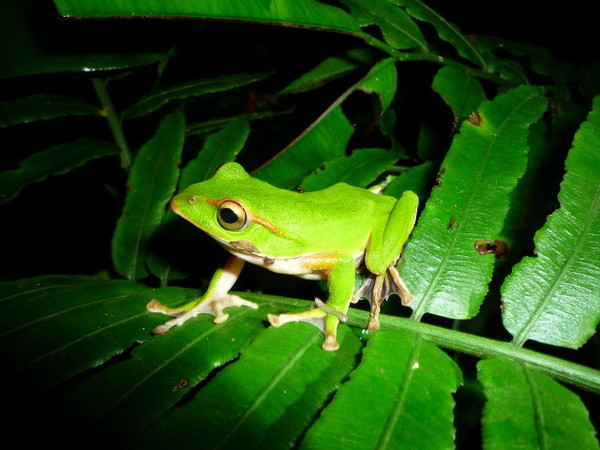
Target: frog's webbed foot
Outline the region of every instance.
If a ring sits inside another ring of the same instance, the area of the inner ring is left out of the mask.
[[[190,319],[200,314],[209,314],[215,317],[213,322],[216,324],[222,323],[228,319],[229,315],[222,310],[229,307],[246,306],[257,310],[258,306],[256,303],[245,300],[237,296],[228,294],[214,296],[209,298],[202,298],[190,306],[189,304],[181,308],[170,308],[161,304],[158,300],[154,299],[146,305],[146,309],[151,312],[159,312],[176,318],[154,328],[153,333],[158,334],[164,334],[173,327],[181,325]]]
[[[320,329],[325,336],[325,339],[322,348],[327,351],[334,351],[338,350],[340,346],[336,339],[337,331],[337,326],[340,321],[345,322],[349,321],[347,315],[336,310],[331,309],[323,302],[319,299],[315,299],[317,307],[313,309],[299,313],[287,314],[268,314],[268,320],[272,326],[278,327],[287,323],[296,322],[306,322]]]
[[[402,306],[409,306],[412,302],[413,298],[394,265],[390,265],[384,274],[379,275],[371,273],[365,274],[363,282],[359,289],[355,292],[350,303],[355,303],[362,298],[366,298],[370,304],[370,316],[367,331],[371,332],[379,329],[379,316],[381,305],[390,295],[395,294],[400,295]]]

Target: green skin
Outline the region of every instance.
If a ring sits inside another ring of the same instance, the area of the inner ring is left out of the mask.
[[[167,308],[154,299],[147,306],[147,310],[177,317],[154,329],[155,333],[161,334],[197,315],[205,313],[215,315],[215,324],[227,320],[228,315],[222,311],[229,306],[245,306],[257,308],[256,304],[229,293],[246,261],[262,266],[272,271],[316,280],[323,279],[327,281],[329,297],[325,304],[316,298],[317,308],[297,314],[267,315],[271,324],[277,326],[296,321],[304,321],[319,327],[325,335],[323,349],[333,351],[339,348],[336,337],[339,320],[345,321],[350,304],[365,296],[371,303],[371,319],[367,330],[372,331],[378,328],[379,305],[393,292],[399,293],[405,306],[411,303],[411,297],[394,266],[414,226],[418,202],[417,195],[408,190],[398,199],[341,183],[320,191],[302,193],[280,189],[252,177],[238,164],[231,162],[223,165],[211,179],[191,186],[173,198],[171,205],[175,212],[208,234],[233,255],[224,267],[216,271],[204,296],[180,308]],[[354,292],[355,272],[360,268],[371,281]]]

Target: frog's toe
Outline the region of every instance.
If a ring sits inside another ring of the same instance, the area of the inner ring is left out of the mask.
[[[313,309],[304,312],[291,314],[282,314],[276,315],[272,314],[268,314],[268,320],[272,326],[278,327],[287,323],[296,322],[306,322],[318,328],[323,332],[325,332],[325,318],[327,314],[323,311],[319,309]]]
[[[152,299],[146,306],[147,311],[155,313],[160,313],[174,317],[175,317],[183,313],[187,309],[181,308],[170,308],[166,306],[161,303],[156,299]]]
[[[328,351],[337,351],[340,347],[340,346],[335,337],[330,335],[326,335],[324,342],[322,346],[323,350]]]
[[[152,312],[160,312],[168,315],[175,316],[175,318],[155,328],[152,333],[159,334],[164,334],[173,327],[181,325],[190,319],[202,314],[209,314],[215,317],[213,321],[216,325],[224,322],[229,318],[229,314],[225,313],[224,309],[230,307],[246,306],[255,309],[259,308],[257,304],[243,299],[234,295],[224,295],[203,300],[185,311],[174,309],[170,309],[165,307],[155,300],[151,301],[146,308]]]
[[[319,308],[315,308],[304,312],[292,314],[282,314],[276,315],[272,314],[268,314],[268,319],[271,325],[277,327],[292,322],[306,322],[316,327],[325,335],[325,339],[322,348],[327,351],[334,351],[338,350],[340,346],[336,340],[338,317],[327,313]]]
[[[254,309],[258,309],[258,305],[256,303],[248,301],[234,295],[228,295],[223,297],[212,299],[206,302],[207,304],[204,308],[200,308],[200,310],[197,314],[207,313],[213,315],[215,318],[212,323],[219,324],[225,322],[230,316],[222,310],[226,309],[224,308],[245,306]]]

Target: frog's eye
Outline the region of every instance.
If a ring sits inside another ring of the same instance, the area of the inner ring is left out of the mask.
[[[249,225],[250,221],[249,215],[241,204],[232,200],[223,200],[218,206],[218,210],[217,215],[219,224],[225,229],[231,231],[240,231],[244,229]]]

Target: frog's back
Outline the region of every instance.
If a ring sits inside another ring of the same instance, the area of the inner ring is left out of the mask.
[[[339,183],[320,191],[301,193],[297,195],[298,216],[297,225],[301,222],[303,214],[307,214],[311,219],[311,225],[314,234],[323,237],[324,245],[330,252],[339,249],[350,249],[357,252],[364,249],[369,239],[371,232],[377,223],[386,221],[396,201],[393,197],[375,194],[367,190],[342,183]]]

